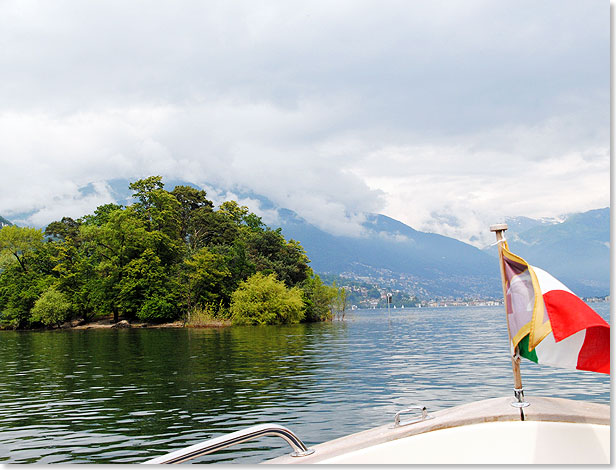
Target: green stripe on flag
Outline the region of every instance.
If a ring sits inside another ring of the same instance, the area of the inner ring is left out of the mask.
[[[535,350],[529,352],[529,335],[524,336],[518,344],[519,352],[520,356],[532,361],[538,364],[538,358]]]

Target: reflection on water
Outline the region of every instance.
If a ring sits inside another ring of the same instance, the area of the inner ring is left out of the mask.
[[[423,404],[433,411],[480,399],[512,395],[512,382],[503,307],[449,308],[392,310],[390,321],[386,310],[352,311],[347,321],[323,324],[215,329],[160,329],[52,331],[42,332],[0,332],[0,404],[0,463],[137,463],[172,450],[259,423],[275,422],[289,427],[311,445],[392,421],[396,411],[411,404]],[[609,376],[556,369],[523,361],[522,374],[526,394],[564,397],[610,403]],[[254,463],[286,453],[291,449],[280,439],[268,437],[202,458],[199,462]],[[609,304],[593,304],[594,309],[609,319]]]

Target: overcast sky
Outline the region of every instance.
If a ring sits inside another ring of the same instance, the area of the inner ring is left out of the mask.
[[[64,216],[80,217],[112,199],[107,180],[158,175],[236,192],[250,189],[333,233],[357,233],[364,212],[384,213],[416,228],[481,243],[492,239],[487,227],[509,216],[550,217],[609,206],[610,21],[608,0],[307,1],[152,1],[55,1],[0,0],[0,216],[35,211],[25,223],[41,226]],[[95,191],[83,196],[78,189],[92,183]],[[275,224],[271,211],[265,220]]]

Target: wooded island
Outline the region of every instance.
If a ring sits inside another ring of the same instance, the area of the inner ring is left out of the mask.
[[[166,191],[161,176],[152,176],[130,184],[135,202],[127,207],[111,203],[100,206],[92,213],[76,220],[66,217],[49,224],[44,231],[28,227],[6,226],[0,229],[0,328],[32,328],[58,325],[77,318],[85,322],[113,315],[113,321],[125,320],[157,323],[181,320],[189,324],[207,324],[209,320],[225,320],[234,324],[274,324],[331,320],[336,308],[344,308],[346,294],[343,289],[326,286],[310,267],[305,251],[297,241],[284,239],[280,229],[273,230],[264,225],[260,217],[234,201],[223,202],[217,210],[204,191],[188,186],[177,186],[171,191]]]

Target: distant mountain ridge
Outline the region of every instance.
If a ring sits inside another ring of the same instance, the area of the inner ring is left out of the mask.
[[[547,218],[535,219],[527,217],[521,216],[516,217],[510,217],[506,218],[506,222],[509,228],[508,229],[509,234],[514,233],[521,233],[534,228],[542,226],[547,226],[562,222],[566,218]]]
[[[539,267],[549,272],[560,280],[578,295],[586,297],[608,295],[610,290],[610,208],[602,208],[581,213],[571,214],[561,221],[544,222],[528,219],[522,224],[517,223],[519,218],[505,220],[510,227],[505,234],[510,250],[523,258],[532,265]],[[486,251],[496,256],[497,251],[495,247],[489,247]]]
[[[285,236],[299,241],[307,252],[314,270],[319,273],[337,274],[358,279],[390,280],[392,287],[404,288],[408,292],[424,297],[498,297],[501,292],[498,263],[481,250],[460,241],[440,235],[418,231],[396,220],[380,214],[370,214],[363,225],[367,232],[362,237],[339,236],[330,234],[307,222],[292,211],[280,210],[280,225]]]
[[[382,215],[370,214],[363,226],[369,235],[357,238],[331,235],[308,223],[289,210],[281,213],[281,227],[285,235],[301,242],[312,261],[313,269],[318,272],[340,274],[357,277],[404,279],[403,284],[414,293],[430,296],[462,296],[501,297],[502,291],[495,245],[481,250],[454,239],[431,233],[420,232],[398,221]],[[610,208],[603,208],[582,213],[575,213],[559,219],[537,219],[518,217],[505,219],[510,229],[505,233],[510,249],[533,265],[545,269],[582,297],[602,297],[610,294]],[[488,253],[493,256],[491,260],[481,256],[478,252]]]

